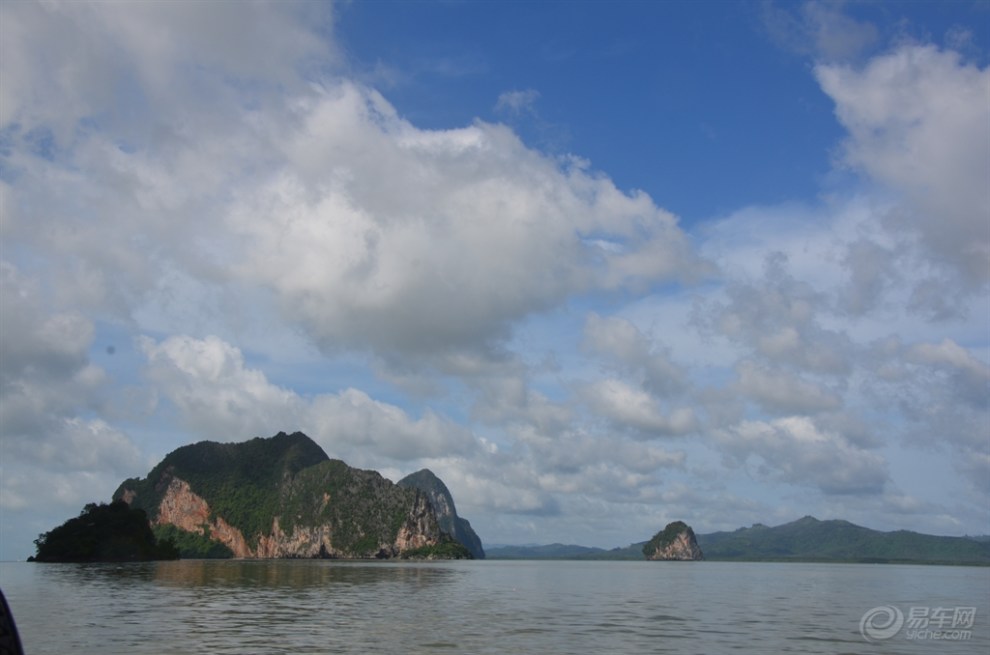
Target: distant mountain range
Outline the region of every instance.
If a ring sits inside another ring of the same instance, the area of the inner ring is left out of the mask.
[[[795,561],[912,563],[990,565],[990,537],[952,537],[928,535],[904,530],[889,532],[877,531],[842,520],[821,520],[807,516],[796,521],[774,527],[759,524],[729,532],[719,532],[695,535],[706,559],[725,561]],[[489,559],[548,559],[643,560],[643,542],[612,550],[574,545],[557,544],[534,546],[489,546],[486,552]]]

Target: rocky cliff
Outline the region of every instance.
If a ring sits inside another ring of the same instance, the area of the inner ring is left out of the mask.
[[[445,484],[430,469],[423,469],[400,480],[397,484],[404,487],[416,489],[426,494],[436,513],[441,530],[448,533],[467,548],[475,559],[483,559],[485,554],[481,541],[467,520],[458,516],[454,503],[453,498]]]
[[[652,539],[643,546],[643,552],[647,560],[700,560],[704,558],[692,528],[681,521],[677,521],[668,524],[662,531],[657,533]]]
[[[269,439],[258,438],[240,443],[201,442],[174,450],[143,479],[130,479],[121,484],[113,496],[145,511],[154,527],[220,543],[240,558],[386,558],[414,556],[470,557],[469,552],[442,529],[427,494],[416,489],[393,484],[376,472],[351,468],[341,461],[331,459],[305,434],[279,434]]]

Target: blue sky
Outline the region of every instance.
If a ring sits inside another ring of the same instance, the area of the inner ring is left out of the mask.
[[[990,4],[977,3],[598,3],[24,3],[0,5],[0,558],[26,558],[33,538],[148,469],[174,448],[201,439],[233,441],[303,429],[332,456],[394,479],[426,466],[442,477],[485,543],[572,542],[610,547],[645,539],[670,520],[685,520],[699,532],[789,521],[807,515],[938,534],[990,533],[990,197]]]
[[[711,3],[701,10],[690,3],[618,3],[612,7],[580,3],[517,3],[507,8],[496,3],[410,4],[357,3],[341,9],[342,46],[364,64],[364,73],[386,88],[389,99],[416,125],[435,129],[468,124],[476,118],[509,123],[530,145],[556,153],[575,152],[609,175],[621,189],[641,188],[690,223],[757,202],[775,202],[816,193],[818,181],[829,169],[827,149],[842,134],[832,118],[832,106],[808,72],[808,60],[781,50],[767,34],[759,4]],[[514,111],[491,100],[509,89],[529,95],[525,109]],[[713,178],[722,181],[717,196],[707,192],[705,183]]]

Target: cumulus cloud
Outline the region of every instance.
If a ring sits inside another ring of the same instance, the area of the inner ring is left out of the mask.
[[[837,118],[849,131],[836,165],[862,174],[864,184],[853,193],[832,194],[821,207],[748,208],[710,227],[701,250],[719,266],[728,283],[699,297],[693,318],[709,340],[732,348],[723,352],[723,364],[736,371],[735,381],[698,392],[719,432],[714,445],[732,461],[760,462],[755,469],[762,478],[798,482],[805,468],[791,462],[793,439],[803,433],[807,456],[851,468],[848,479],[816,478],[808,465],[808,480],[825,493],[875,493],[888,474],[904,485],[901,472],[886,473],[887,444],[908,459],[943,452],[959,477],[955,492],[985,499],[987,446],[990,435],[985,357],[981,354],[986,332],[986,287],[990,270],[986,216],[990,214],[986,149],[990,111],[984,93],[990,86],[988,71],[932,46],[903,44],[862,64],[819,63],[814,70],[823,90],[835,100]],[[773,442],[782,452],[776,463],[743,452],[769,451]],[[756,420],[738,404],[742,401],[764,414]],[[782,424],[778,421],[799,418],[809,424]],[[917,313],[938,322],[918,322]]]
[[[0,262],[0,353],[4,365],[0,369],[0,417],[6,440],[13,435],[29,438],[43,435],[50,420],[71,417],[73,412],[89,408],[97,403],[100,390],[105,381],[105,372],[89,363],[88,354],[94,332],[92,323],[80,314],[72,312],[54,312],[45,306],[41,287],[36,280],[22,275],[11,263]]]
[[[88,351],[93,339],[94,330],[92,322],[77,312],[53,312],[45,306],[42,287],[37,280],[21,274],[15,266],[7,262],[0,262],[0,350],[0,358],[4,364],[0,369],[0,416],[6,432],[23,433],[41,433],[41,423],[49,416],[58,415],[93,402],[104,379],[103,370],[89,364]]]
[[[795,369],[829,375],[841,375],[851,371],[852,342],[844,332],[824,327],[821,314],[828,311],[828,299],[808,283],[792,276],[788,270],[788,256],[781,252],[773,252],[766,256],[762,280],[732,282],[725,288],[726,302],[716,302],[700,306],[696,317],[701,327],[710,330],[744,347],[755,355]]]
[[[895,268],[897,254],[893,249],[866,238],[862,238],[848,244],[843,260],[843,265],[848,273],[848,283],[837,291],[838,307],[854,316],[861,316],[880,306],[892,285],[897,279],[897,272]]]
[[[469,431],[429,411],[416,420],[396,406],[374,400],[360,390],[349,388],[335,394],[322,394],[307,398],[272,384],[261,370],[247,366],[241,350],[216,337],[197,339],[186,336],[173,336],[159,343],[147,338],[142,339],[142,348],[148,360],[146,375],[161,395],[175,405],[188,429],[210,440],[238,441],[255,436],[269,436],[280,431],[302,430],[318,441],[328,453],[359,465],[369,465],[384,458],[400,461],[407,461],[443,455],[468,454],[478,446]]]
[[[907,352],[908,361],[928,366],[946,376],[950,384],[950,388],[954,396],[965,400],[978,408],[987,409],[990,405],[990,366],[950,339],[945,339],[938,344],[928,343],[915,344]]]
[[[140,461],[139,451],[129,436],[99,418],[108,384],[106,372],[89,361],[88,352],[93,340],[94,328],[90,321],[78,313],[53,311],[46,303],[43,286],[8,262],[0,262],[0,437],[0,509],[21,510],[31,503],[47,501],[70,506],[104,484],[106,476],[123,475]]]
[[[881,494],[888,479],[885,460],[878,454],[851,444],[839,433],[822,430],[808,417],[794,416],[769,421],[744,421],[730,429],[718,431],[715,436],[722,448],[737,465],[744,464],[751,456],[757,460],[756,472],[760,477],[779,480],[795,485],[814,485],[826,494]]]
[[[575,419],[574,411],[570,402],[555,402],[542,393],[531,388],[528,382],[526,373],[522,371],[514,375],[492,375],[474,383],[478,397],[472,408],[471,414],[473,419],[496,426],[506,426],[517,425],[532,426],[544,434],[558,434],[569,428]]]
[[[440,354],[447,352],[491,350],[508,337],[512,321],[558,305],[571,294],[594,290],[615,290],[693,275],[699,268],[675,219],[643,194],[623,194],[606,178],[530,150],[507,128],[483,123],[448,131],[421,131],[402,119],[379,94],[352,84],[340,84],[305,99],[298,106],[300,126],[284,140],[288,166],[234,206],[227,215],[228,228],[245,239],[246,255],[239,274],[276,291],[286,315],[301,322],[320,345],[331,352],[342,347],[367,348],[386,354]]]
[[[735,386],[739,393],[756,401],[768,411],[777,414],[816,413],[821,411],[838,409],[843,403],[840,397],[816,384],[800,378],[787,372],[759,365],[750,360],[743,360],[736,367],[738,378]]]
[[[15,124],[28,132],[37,126],[53,130],[59,142],[73,138],[78,119],[86,118],[126,127],[132,137],[141,122],[128,118],[131,108],[157,107],[159,115],[204,118],[204,108],[220,100],[235,103],[247,97],[248,88],[229,84],[229,80],[266,84],[279,91],[302,83],[302,77],[291,74],[318,60],[324,65],[336,54],[326,39],[319,38],[313,26],[330,27],[330,16],[325,6],[302,2],[234,4],[217,2],[202,7],[183,3],[139,3],[124,10],[110,3],[55,2],[9,3],[2,8],[0,55],[4,83],[0,89],[0,128]],[[146,111],[133,112],[145,118]]]
[[[148,361],[146,375],[150,382],[178,408],[188,429],[215,440],[237,441],[257,436],[269,436],[287,428],[291,430],[303,404],[296,394],[271,384],[260,371],[246,367],[241,350],[216,337],[197,339],[186,336],[172,336],[160,343],[146,337],[141,339],[140,346]]]
[[[458,511],[477,523],[473,517],[481,515],[488,521],[507,514],[513,517],[510,522],[516,522],[520,516],[527,521],[532,517],[538,517],[541,521],[561,514],[561,506],[557,496],[541,488],[537,474],[531,463],[522,458],[503,453],[489,453],[487,457],[470,459],[446,458],[435,460],[428,460],[424,463],[442,478],[452,493],[456,494]]]
[[[859,59],[876,33],[832,4],[809,3],[778,15],[816,58],[814,73],[847,133],[835,164],[859,176],[855,192],[840,186],[815,203],[743,208],[685,233],[676,218],[643,192],[625,191],[577,156],[554,156],[528,145],[512,127],[479,121],[446,129],[419,129],[372,87],[342,78],[327,3],[116,4],[0,3],[0,158],[0,233],[5,261],[0,266],[0,422],[3,452],[0,506],[25,509],[33,497],[57,504],[103,497],[122,477],[144,473],[149,463],[108,407],[126,384],[159,401],[138,429],[184,442],[191,437],[234,441],[298,428],[314,436],[333,457],[398,476],[427,465],[443,477],[465,512],[510,535],[549,525],[577,534],[688,516],[718,528],[803,515],[809,508],[779,500],[783,484],[812,507],[951,515],[942,501],[965,486],[964,515],[985,517],[988,424],[985,291],[988,280],[987,71],[946,50],[906,43],[868,61]],[[902,462],[933,456],[962,479],[940,499],[920,504],[905,494]],[[108,372],[90,360],[95,335],[107,329],[138,336],[140,362]],[[536,91],[503,93],[495,109],[501,118],[546,128],[535,111]],[[705,283],[669,294],[672,283],[703,279]]]
[[[504,448],[428,409],[417,419],[398,407],[372,398],[354,387],[307,398],[273,385],[260,370],[248,365],[239,349],[214,336],[202,339],[180,336],[157,342],[145,337],[141,346],[148,360],[147,376],[158,393],[177,408],[187,429],[205,438],[226,441],[300,428],[319,442],[329,454],[354,465],[395,471],[396,476],[425,465],[444,475],[447,484],[458,492],[458,502],[484,512],[554,515],[559,511],[557,496],[579,490],[583,493],[601,492],[615,498],[628,498],[657,483],[656,471],[684,466],[685,453],[622,438],[603,439],[600,435],[574,430],[573,414],[525,387],[517,390],[523,397],[499,408],[500,425],[513,438]],[[634,426],[638,429],[677,433],[693,425],[693,416],[679,412],[669,418],[651,414],[652,424]]]
[[[595,413],[605,418],[615,427],[621,430],[630,430],[647,438],[661,436],[674,436],[688,434],[698,429],[698,422],[693,409],[685,406],[674,407],[667,414],[663,411],[655,398],[645,391],[618,379],[608,378],[584,385],[581,390],[584,401]]]
[[[586,321],[582,346],[586,351],[603,356],[622,371],[640,375],[645,388],[661,396],[675,394],[685,389],[687,384],[686,373],[683,367],[672,361],[669,349],[659,347],[656,342],[645,335],[630,321],[617,317],[603,317],[596,313],[591,313]]]
[[[677,220],[642,193],[622,193],[609,179],[574,159],[550,157],[525,146],[508,127],[481,123],[450,130],[422,130],[408,123],[376,90],[325,75],[314,85],[302,83],[306,60],[331,54],[311,30],[301,27],[299,12],[315,11],[311,5],[252,5],[242,13],[223,3],[200,15],[185,5],[149,5],[118,13],[106,5],[18,5],[5,8],[5,42],[24,47],[4,60],[5,93],[30,84],[33,94],[5,96],[7,137],[13,146],[5,161],[19,182],[4,189],[4,235],[54,260],[50,276],[68,304],[131,321],[143,307],[160,307],[190,286],[169,287],[170,281],[190,279],[226,300],[261,295],[237,293],[252,286],[269,291],[275,306],[329,354],[348,349],[371,350],[388,362],[432,356],[444,368],[447,356],[481,352],[490,357],[508,339],[513,321],[559,305],[576,292],[639,288],[696,274],[698,266]],[[71,34],[64,45],[45,55],[22,35],[45,42],[63,31]],[[119,106],[149,122],[136,131],[108,108]],[[48,86],[32,84],[53,66],[67,73]],[[264,34],[244,58],[240,49],[263,24]],[[258,61],[261,52],[279,53],[270,60]],[[188,50],[180,47],[177,34],[186,34]],[[58,107],[57,117],[39,110]],[[93,42],[92,52],[75,41]]]
[[[971,488],[984,495],[988,490],[986,467],[990,433],[990,366],[951,339],[945,339],[938,343],[924,342],[907,345],[893,338],[875,347],[880,353],[876,380],[870,389],[874,400],[881,407],[897,410],[904,420],[902,440],[907,447],[926,452],[944,452],[950,455],[954,466]]]
[[[413,419],[403,410],[393,405],[374,400],[360,390],[348,389],[337,395],[322,395],[315,398],[306,425],[312,425],[312,432],[337,453],[345,448],[351,460],[373,463],[384,456],[395,460],[410,461],[445,455],[470,455],[479,447],[474,435],[467,429],[429,410],[425,411],[420,418]]]
[[[906,45],[874,58],[862,67],[830,64],[818,65],[814,71],[822,88],[836,103],[836,116],[849,133],[842,152],[843,163],[901,194],[905,202],[900,211],[888,218],[895,227],[914,231],[938,268],[946,270],[969,290],[984,288],[990,279],[990,240],[985,223],[990,213],[990,161],[986,154],[986,145],[990,140],[990,105],[985,98],[990,81],[990,69],[963,62],[959,54],[929,45]],[[944,294],[953,289],[941,285]]]

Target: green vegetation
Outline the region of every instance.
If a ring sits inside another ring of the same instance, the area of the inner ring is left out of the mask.
[[[405,550],[400,555],[400,559],[474,559],[470,551],[462,544],[452,538],[442,541],[437,545]]]
[[[396,486],[376,472],[351,468],[340,460],[329,460],[302,471],[284,486],[282,498],[281,528],[289,534],[295,526],[327,525],[330,529],[335,547],[358,557],[392,556],[396,553],[380,553],[385,545],[392,544],[416,505],[420,495],[417,491]]]
[[[70,519],[58,527],[39,536],[35,543],[37,550],[36,555],[29,561],[48,562],[144,561],[162,559],[176,559],[180,556],[175,544],[168,540],[158,541],[150,528],[146,513],[140,509],[133,509],[126,502],[116,501],[110,504],[87,504],[78,517]]]
[[[231,558],[235,555],[227,546],[217,541],[212,540],[209,536],[208,527],[206,534],[200,534],[181,529],[173,525],[167,524],[154,526],[153,531],[159,542],[171,541],[178,550],[180,557],[184,559],[218,559]]]
[[[213,512],[241,531],[250,545],[256,546],[259,535],[269,533],[275,516],[279,513],[280,489],[283,483],[303,469],[328,460],[327,456],[317,444],[301,433],[288,434],[280,433],[271,439],[256,438],[242,443],[219,443],[206,441],[182,447],[172,452],[150,472],[146,479],[127,479],[114,494],[114,499],[123,498],[126,490],[136,492],[130,504],[146,511],[152,519],[157,518],[157,510],[172,478],[177,477],[189,483],[191,490],[205,500]]]
[[[660,549],[665,548],[674,542],[680,534],[691,529],[683,521],[676,521],[668,524],[664,529],[653,536],[642,548],[642,552],[648,559]]]
[[[697,534],[696,538],[707,560],[734,561],[786,561],[990,565],[990,541],[985,537],[950,537],[927,535],[908,531],[880,532],[840,520],[820,521],[811,516],[773,528],[760,524],[730,532]],[[642,560],[643,553],[649,551],[648,543],[636,543],[626,547],[609,550],[579,546],[555,544],[546,546],[506,546],[488,549],[488,558],[494,559]]]
[[[809,516],[775,528],[759,524],[731,532],[720,532],[698,536],[698,540],[708,560],[788,561],[821,561],[905,563],[976,564],[990,565],[990,544],[967,538],[926,535],[908,531],[880,532],[841,520],[821,521]]]
[[[272,534],[277,519],[278,529],[290,538],[300,529],[300,538],[308,544],[329,542],[317,555],[325,557],[388,558],[402,555],[395,545],[402,529],[434,539],[443,537],[427,494],[417,488],[395,485],[376,472],[356,469],[339,460],[331,460],[316,443],[302,433],[279,434],[269,439],[256,438],[244,443],[219,443],[206,441],[179,448],[168,455],[143,479],[129,479],[120,485],[113,498],[128,500],[133,507],[144,509],[154,520],[169,486],[176,478],[189,484],[191,492],[201,497],[210,508],[209,523],[220,517],[241,532],[250,548],[257,548],[260,537]],[[173,541],[185,558],[231,557],[230,549],[211,541],[207,525],[203,525],[206,534],[197,534],[169,526],[157,526],[158,534]],[[463,557],[462,551],[454,545],[442,543],[430,551],[413,557]],[[451,509],[454,505],[441,481],[436,484],[446,492]]]

